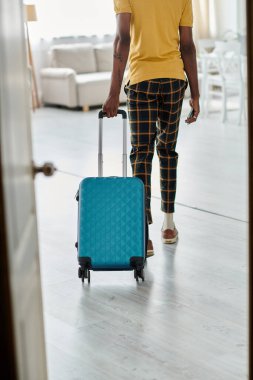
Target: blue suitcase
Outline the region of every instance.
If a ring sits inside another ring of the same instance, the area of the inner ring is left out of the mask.
[[[146,257],[147,235],[147,227],[145,215],[145,191],[143,182],[139,178],[133,177],[127,177],[127,116],[126,112],[118,109],[118,113],[122,115],[123,121],[123,177],[103,177],[103,157],[102,150],[103,120],[104,114],[101,110],[99,113],[99,138],[98,161],[98,177],[89,177],[82,180],[80,184],[76,197],[78,204],[78,239],[76,246],[78,253],[78,260],[79,264],[78,275],[83,283],[86,278],[90,283],[90,270],[99,271],[134,270],[134,276],[137,282],[141,278],[144,282],[144,266]]]

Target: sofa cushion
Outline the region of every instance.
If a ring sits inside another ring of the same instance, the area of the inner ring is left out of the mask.
[[[103,44],[99,44],[94,46],[96,60],[97,66],[97,71],[100,72],[112,71],[113,63],[113,44],[111,43],[105,43]]]
[[[95,82],[93,83],[98,82],[104,81],[110,83],[111,75],[111,73],[109,72],[96,72],[98,73],[80,74],[76,76],[76,81],[77,85],[81,85],[86,83]]]
[[[109,93],[111,78],[111,72],[96,72],[98,73],[81,74],[76,76],[77,90],[77,101],[79,106],[83,106],[86,105],[90,106],[99,105],[103,104],[107,97]],[[120,96],[120,102],[126,102],[126,96],[124,92],[124,86],[122,85]],[[126,78],[127,73],[125,73]]]
[[[66,68],[70,68],[74,70],[77,74],[82,73],[89,73],[94,72],[97,70],[94,50],[92,44],[86,43],[77,43],[73,44],[66,44],[56,45],[52,46],[51,51],[51,66],[53,67]]]

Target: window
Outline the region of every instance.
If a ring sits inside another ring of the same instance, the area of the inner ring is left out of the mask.
[[[113,8],[113,0],[38,0],[35,2],[38,16],[38,26],[40,37],[50,37],[80,35],[95,35],[114,34],[116,28],[114,11]]]

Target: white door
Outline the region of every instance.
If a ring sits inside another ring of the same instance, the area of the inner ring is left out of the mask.
[[[0,147],[5,214],[7,235],[7,247],[11,301],[13,316],[13,325],[18,374],[18,378],[24,380],[34,380],[47,379],[43,318],[37,231],[34,186],[32,172],[31,129],[28,87],[28,72],[27,68],[23,16],[23,4],[21,0],[0,0]]]

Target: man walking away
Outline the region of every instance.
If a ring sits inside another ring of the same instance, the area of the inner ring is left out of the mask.
[[[152,216],[150,207],[151,195],[151,178],[152,160],[155,146],[159,158],[160,168],[161,207],[164,214],[164,220],[161,233],[163,243],[175,243],[178,238],[178,232],[174,223],[174,209],[176,190],[178,155],[176,151],[176,147],[181,111],[185,90],[187,86],[186,73],[190,88],[191,94],[190,104],[192,111],[186,121],[189,124],[195,122],[199,114],[199,94],[197,74],[196,51],[192,36],[193,17],[192,10],[192,0],[114,0],[114,7],[116,15],[117,29],[114,45],[114,57],[110,91],[108,97],[103,106],[103,110],[109,118],[116,116],[119,105],[119,96],[127,61],[129,57],[129,69],[125,89],[127,96],[127,103],[131,133],[131,143],[132,147],[130,157],[133,175],[140,178],[144,182],[146,198],[146,212],[148,223],[152,224]],[[148,258],[154,254],[152,242],[149,238],[147,253]]]

